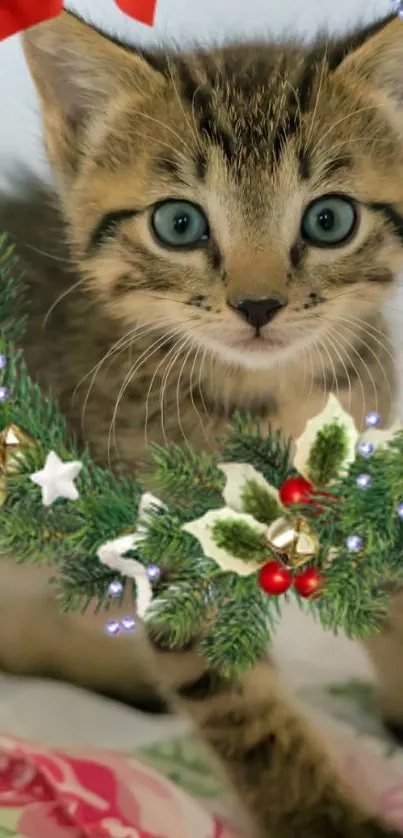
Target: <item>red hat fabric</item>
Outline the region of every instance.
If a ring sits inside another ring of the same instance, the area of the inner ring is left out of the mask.
[[[0,0],[0,41],[8,37],[60,14],[63,8],[63,0]],[[151,27],[154,23],[157,0],[115,0],[118,7],[127,15]]]
[[[4,39],[21,31],[50,18],[57,16],[62,11],[63,5],[63,0],[0,0],[0,39]]]
[[[154,24],[157,2],[157,0],[115,0],[118,7],[127,15],[141,22],[150,26]]]

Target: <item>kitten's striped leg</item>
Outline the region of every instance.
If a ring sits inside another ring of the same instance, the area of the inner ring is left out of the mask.
[[[272,838],[396,838],[400,835],[360,808],[336,774],[319,742],[304,720],[294,711],[279,690],[275,672],[268,661],[263,661],[236,683],[205,670],[200,658],[195,651],[171,652],[162,650],[153,644],[155,669],[161,680],[161,688],[172,696],[178,707],[193,719],[203,739],[210,745],[221,762],[239,797],[255,824],[258,834]]]

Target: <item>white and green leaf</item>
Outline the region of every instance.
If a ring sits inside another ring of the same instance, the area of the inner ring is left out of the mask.
[[[345,474],[349,466],[356,458],[356,448],[359,435],[354,419],[343,408],[334,394],[330,394],[325,407],[322,412],[307,422],[305,429],[296,442],[296,451],[294,459],[294,466],[299,473],[316,485],[326,485],[338,476]]]
[[[249,463],[220,463],[219,467],[226,477],[226,482],[223,492],[225,504],[233,510],[251,515],[262,524],[269,524],[281,514],[283,509],[277,489],[268,483],[262,475]]]
[[[261,566],[269,552],[266,539],[267,527],[258,521],[251,515],[234,511],[231,507],[223,507],[215,510],[210,510],[202,517],[184,525],[183,530],[193,536],[198,540],[205,555],[214,561],[225,572],[233,572],[241,576],[251,575]]]

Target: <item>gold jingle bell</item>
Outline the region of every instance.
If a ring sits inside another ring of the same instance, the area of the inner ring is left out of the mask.
[[[24,449],[35,447],[35,443],[32,437],[17,425],[11,422],[0,434],[0,473],[4,475],[18,473],[20,466],[19,460]]]
[[[315,532],[304,517],[299,516],[296,518],[280,518],[274,521],[268,528],[267,537],[270,546],[272,550],[284,558],[287,564],[292,567],[297,567],[304,564],[314,557],[319,552],[319,541]]]

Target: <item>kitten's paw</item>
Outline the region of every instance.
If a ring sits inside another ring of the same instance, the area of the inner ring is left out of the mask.
[[[203,677],[206,669],[206,665],[199,652],[199,638],[194,638],[182,647],[169,648],[167,636],[159,631],[158,633],[146,624],[146,630],[151,661],[154,674],[163,693],[179,694],[184,685],[197,681]]]
[[[201,702],[205,699],[236,690],[236,685],[234,681],[226,678],[209,666],[201,655],[199,649],[201,637],[195,637],[182,648],[169,649],[165,636],[156,636],[150,628],[147,633],[154,674],[162,693],[167,694],[183,702]]]

